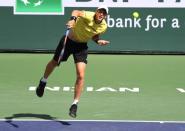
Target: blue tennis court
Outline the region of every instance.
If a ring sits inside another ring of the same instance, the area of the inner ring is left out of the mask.
[[[89,120],[91,121],[85,120],[76,121],[68,120],[63,121],[61,120],[44,120],[46,121],[40,120],[1,120],[0,123],[0,131],[49,131],[88,131],[137,131],[184,131],[185,129],[185,124],[182,122],[177,122],[167,121],[165,122],[153,121],[110,121],[112,120],[106,121],[97,120],[99,121],[93,120]]]

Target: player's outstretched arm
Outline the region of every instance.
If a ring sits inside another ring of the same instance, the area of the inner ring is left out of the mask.
[[[104,46],[102,45],[106,45],[110,43],[110,41],[100,39],[99,35],[95,35],[92,39],[94,41],[99,45]]]

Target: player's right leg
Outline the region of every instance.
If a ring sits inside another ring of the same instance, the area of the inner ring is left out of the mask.
[[[63,36],[59,43],[55,51],[55,53],[53,59],[50,61],[49,62],[46,67],[44,74],[44,75],[40,80],[39,84],[36,90],[36,94],[38,97],[42,97],[44,93],[44,91],[47,81],[47,79],[51,73],[52,73],[55,68],[55,67],[59,66],[60,63],[58,63],[58,58],[59,60],[60,53],[63,48],[63,44],[65,36],[64,38]],[[69,55],[69,54],[70,53],[66,52],[65,51],[64,56],[61,60],[62,61],[66,61]]]
[[[47,64],[43,78],[41,78],[41,79],[38,86],[36,90],[36,93],[38,97],[42,97],[44,93],[44,91],[47,81],[46,81],[48,77],[52,72],[58,64],[58,62],[53,59]]]

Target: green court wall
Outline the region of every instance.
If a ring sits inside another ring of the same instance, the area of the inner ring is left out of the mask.
[[[110,12],[108,16],[107,22],[109,27],[106,33],[101,36],[102,38],[110,41],[111,43],[108,45],[103,47],[96,45],[93,41],[89,41],[89,51],[112,52],[129,52],[127,51],[136,52],[142,51],[157,52],[185,52],[185,14],[184,16],[185,8],[110,8]],[[13,7],[0,7],[0,50],[4,50],[8,49],[13,50],[55,50],[56,47],[60,39],[65,32],[66,28],[65,25],[69,18],[73,9],[86,10],[93,10],[94,12],[95,8],[65,8],[65,15],[13,15]],[[132,14],[135,11],[139,12],[140,17],[136,19]],[[147,24],[150,24],[150,28],[151,29],[147,30]],[[125,20],[129,20],[125,24]],[[134,24],[134,20],[135,18],[135,26]],[[131,23],[128,22],[130,19]],[[153,23],[153,27],[151,26]]]

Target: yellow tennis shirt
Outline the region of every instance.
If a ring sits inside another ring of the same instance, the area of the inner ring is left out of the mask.
[[[100,24],[96,24],[94,20],[94,17],[95,13],[93,12],[88,11],[84,11],[84,15],[82,17],[78,17],[75,25],[73,29],[72,27],[73,32],[73,36],[74,35],[76,40],[79,42],[85,43],[89,41],[93,36],[104,33],[105,32],[107,28],[107,24],[105,20],[103,20]]]

